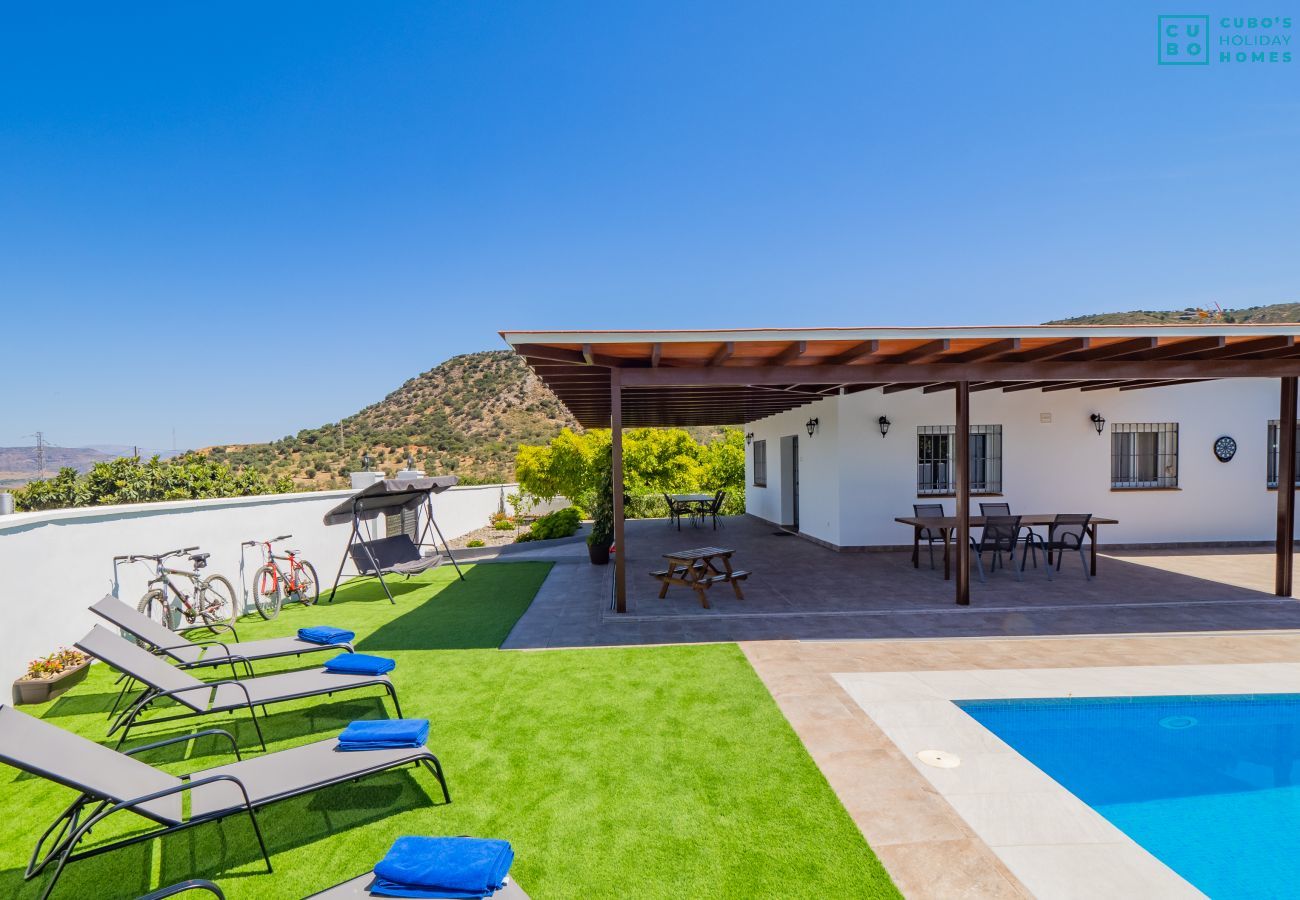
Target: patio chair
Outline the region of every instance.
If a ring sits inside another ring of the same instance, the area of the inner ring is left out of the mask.
[[[984,517],[993,516],[1008,516],[1012,515],[1009,504],[1004,502],[980,502],[980,515]],[[1041,537],[1029,526],[1022,526],[1022,531],[1025,536],[1025,540],[1040,541]],[[1037,552],[1033,550],[1032,555],[1035,568],[1037,568]]]
[[[1040,539],[1035,543],[1047,552],[1048,565],[1046,566],[1049,580],[1052,576],[1052,555],[1055,554],[1055,567],[1059,572],[1065,551],[1077,552],[1087,581],[1092,578],[1089,563],[1084,551],[1085,539],[1089,539],[1089,525],[1092,514],[1057,514],[1048,529],[1048,536],[1046,540]]]
[[[211,629],[224,628],[233,635],[234,640],[228,643],[216,640],[192,641],[169,629],[110,594],[90,606],[91,611],[129,635],[152,651],[169,658],[184,668],[216,666],[236,662],[242,663],[248,674],[252,674],[251,662],[320,651],[353,652],[351,643],[318,644],[293,637],[274,638],[241,643],[233,626],[226,624],[212,625]]]
[[[934,528],[922,528],[919,533],[919,539],[926,541],[929,555],[930,567],[935,569],[934,554],[934,543],[944,544],[944,537]],[[941,503],[913,504],[914,516],[918,518],[941,518],[945,516],[944,510]]]
[[[119,714],[109,727],[108,737],[121,730],[117,746],[121,746],[139,717],[160,699],[174,700],[183,709],[177,714],[147,721],[158,723],[247,709],[263,750],[266,746],[254,707],[265,707],[269,704],[378,686],[383,687],[392,699],[397,717],[402,717],[395,687],[386,675],[358,675],[328,672],[323,669],[293,671],[240,680],[202,681],[97,624],[89,633],[75,644],[78,649],[104,662],[145,686],[144,691]]]
[[[687,504],[674,501],[672,497],[666,492],[662,495],[667,505],[670,526],[675,522],[679,531],[681,527],[681,516],[690,512]]]
[[[269,804],[402,767],[423,765],[433,773],[448,804],[450,797],[440,762],[426,747],[336,752],[336,737],[243,760],[231,734],[215,729],[169,738],[121,752],[96,743],[0,703],[0,762],[80,793],[38,839],[23,876],[29,881],[55,862],[53,873],[40,898],[48,898],[65,867],[73,861],[143,842],[199,824],[247,815],[269,873],[272,865],[254,811]],[[237,762],[176,776],[134,758],[138,753],[206,736],[221,736],[231,743]],[[121,811],[134,812],[149,829],[135,828],[124,835],[79,851],[78,846],[98,823]]]
[[[718,520],[726,495],[725,490],[719,490],[708,506],[701,509],[700,515],[701,521],[706,517],[712,517],[713,529],[716,530],[719,524]]]
[[[1015,551],[1020,542],[1021,525],[1019,516],[987,516],[979,540],[971,536],[970,543],[981,583],[986,581],[985,572],[982,560],[984,552],[993,552],[992,569],[1002,565],[1002,555],[1007,553],[1011,564],[1011,568],[1017,580],[1022,580],[1021,570],[1014,566]]]

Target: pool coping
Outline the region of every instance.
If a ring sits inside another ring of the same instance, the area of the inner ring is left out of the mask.
[[[1204,897],[1192,885],[961,710],[952,701],[968,700],[1300,692],[1300,663],[1251,663],[1241,664],[951,670],[834,673],[833,678],[936,791],[1028,890],[1040,898],[1105,896],[1109,898]],[[949,769],[933,768],[916,758],[921,750],[943,750],[961,756],[961,766]]]

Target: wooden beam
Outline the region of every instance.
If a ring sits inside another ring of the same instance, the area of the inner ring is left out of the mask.
[[[787,365],[805,354],[807,349],[807,341],[798,341],[792,343],[773,359],[771,365]]]
[[[1096,346],[1090,346],[1088,350],[1069,356],[1069,361],[1092,361],[1110,359],[1139,352],[1152,350],[1156,347],[1158,342],[1155,337],[1142,337],[1116,342],[1108,345]]]
[[[645,367],[645,361],[604,356],[593,352],[589,363],[583,351],[560,348],[536,344],[519,344],[514,347],[517,353],[527,358],[580,365],[591,365],[609,367]]]
[[[651,361],[651,367],[656,368],[659,366],[662,352],[662,343],[656,342],[652,344]]]
[[[1296,371],[1294,359],[1277,359],[1171,360],[1156,361],[1122,360],[1049,361],[1030,363],[997,360],[963,364],[940,362],[910,365],[884,362],[855,366],[814,365],[785,367],[781,366],[624,368],[624,386],[662,386],[695,384],[778,385],[793,383],[901,383],[930,384],[951,381],[1036,380],[1170,380],[1183,378],[1284,377]]]
[[[1088,349],[1090,345],[1090,339],[1085,337],[1078,338],[1068,338],[1022,352],[1015,358],[1021,362],[1030,362],[1056,358]]]
[[[961,354],[945,358],[944,362],[961,363],[967,363],[1002,355],[1012,354],[1019,350],[1021,341],[1017,338],[994,341]]]
[[[1169,386],[1197,383],[1201,383],[1209,379],[1181,379],[1179,380],[1165,380],[1151,381],[1129,382],[1120,387],[1119,390],[1126,391]]]
[[[622,432],[623,424],[621,388],[622,384],[619,370],[611,370],[610,393],[611,459],[613,488],[613,514],[615,557],[615,590],[616,612],[626,613],[626,571],[627,549],[625,541],[624,514],[624,488]]]
[[[1259,353],[1275,353],[1289,351],[1295,348],[1295,338],[1291,336],[1270,336],[1249,340],[1241,341],[1225,346],[1222,351],[1209,354],[1214,358],[1218,359],[1239,357]]]
[[[994,381],[992,382],[981,382],[971,386],[971,392],[994,390],[1000,389],[1005,390],[1026,383],[1011,381]],[[1028,383],[1032,386],[1034,383]]]
[[[1280,378],[1279,452],[1278,471],[1275,594],[1282,597],[1291,597],[1293,586],[1294,539],[1296,511],[1296,469],[1297,377],[1293,375]]]
[[[1131,382],[1119,381],[1105,381],[1101,382],[1095,382],[1082,385],[1079,389],[1081,391],[1113,390]]]
[[[947,338],[925,342],[901,353],[884,358],[881,364],[899,364],[916,362],[934,357],[946,353],[950,346],[950,342]]]
[[[955,443],[953,465],[956,477],[955,492],[957,526],[955,530],[956,600],[957,605],[969,606],[970,602],[969,573],[970,551],[969,535],[970,501],[969,441],[970,417],[969,382],[957,382],[955,393]]]
[[[882,393],[889,394],[912,390],[923,387],[927,383],[921,382],[917,383],[913,383],[903,382],[884,385]]]
[[[1042,381],[1010,382],[1007,386],[1003,388],[1004,392],[1014,392],[1037,389],[1042,390],[1050,386],[1067,384],[1072,385],[1078,383],[1071,380],[1069,381]]]
[[[825,362],[830,365],[845,365],[876,354],[879,348],[879,340],[868,340],[860,343],[836,356],[829,358]]]
[[[708,365],[712,367],[720,366],[724,361],[733,355],[735,346],[734,342],[727,341],[723,343],[710,359]]]
[[[582,356],[587,365],[594,365],[594,356],[591,343],[584,343],[582,346]]]
[[[1224,349],[1226,342],[1220,335],[1211,337],[1197,338],[1166,342],[1149,351],[1144,351],[1131,355],[1136,359],[1150,360],[1159,359],[1174,359]]]

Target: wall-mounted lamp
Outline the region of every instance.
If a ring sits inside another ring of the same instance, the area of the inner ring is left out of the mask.
[[[1099,436],[1103,433],[1106,422],[1105,418],[1100,413],[1093,413],[1090,415],[1090,419]]]
[[[747,445],[752,444],[755,435],[751,432],[745,433],[745,441]]]
[[[809,437],[812,437],[819,427],[819,419],[814,417],[809,419],[806,424],[806,429]]]
[[[881,415],[878,419],[878,424],[882,438],[886,436],[891,425],[890,421],[885,415]]]
[[[362,458],[362,463],[363,471],[370,471],[373,464],[373,458],[369,452],[364,452]]]

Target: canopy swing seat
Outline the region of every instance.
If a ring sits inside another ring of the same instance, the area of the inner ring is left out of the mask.
[[[433,512],[432,495],[446,490],[459,482],[455,475],[406,479],[386,479],[371,484],[331,510],[324,517],[324,524],[329,525],[351,523],[351,533],[327,602],[332,602],[348,559],[352,560],[360,578],[377,578],[390,602],[396,603],[384,579],[384,575],[401,575],[407,578],[438,566],[449,559],[463,581],[464,576],[436,522]],[[377,538],[372,535],[368,524],[363,524],[364,517],[415,511],[418,540],[405,533]],[[432,547],[435,553],[423,555],[422,547]],[[430,528],[442,544],[430,540]],[[421,509],[424,513],[423,529],[419,527]]]

